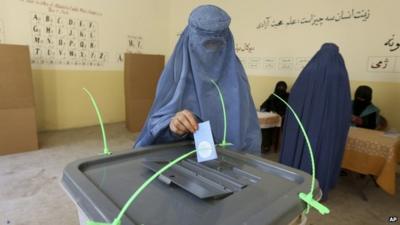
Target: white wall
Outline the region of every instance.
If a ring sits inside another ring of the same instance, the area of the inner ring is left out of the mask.
[[[296,59],[301,58],[311,58],[324,42],[334,42],[338,44],[345,60],[351,81],[352,92],[360,85],[370,85],[374,90],[374,103],[381,109],[381,113],[389,120],[389,126],[400,129],[400,105],[398,101],[400,97],[400,49],[392,51],[384,43],[395,34],[394,45],[391,49],[400,41],[400,15],[397,11],[400,7],[400,0],[383,0],[379,1],[371,0],[303,0],[299,1],[287,0],[253,0],[249,1],[235,0],[187,0],[183,1],[172,0],[169,9],[170,20],[169,35],[169,55],[172,51],[178,38],[176,34],[182,31],[186,25],[190,12],[199,5],[210,3],[222,7],[232,17],[231,28],[237,45],[242,48],[246,42],[256,49],[252,53],[240,52],[237,54],[242,60],[249,78],[252,94],[257,107],[272,93],[277,81],[284,80],[291,86],[301,69],[296,67]],[[260,30],[255,28],[267,16],[276,19],[275,23],[280,19],[288,21],[290,17],[300,19],[314,14],[319,17],[335,16],[343,10],[346,18],[347,10],[369,10],[369,18],[364,21],[355,18],[345,19],[335,22],[325,22],[321,26],[299,25],[279,26],[282,28]],[[383,72],[381,68],[373,72],[369,71],[368,58],[371,56],[380,56],[375,63],[388,57],[392,64],[388,65],[385,70],[396,68],[397,72]],[[291,70],[278,69],[280,58],[292,58],[293,66]],[[265,69],[263,60],[271,58],[275,60],[275,70]],[[257,69],[252,69],[253,65]],[[393,64],[396,60],[397,65]]]
[[[237,52],[250,75],[287,76],[296,77],[303,67],[296,61],[307,59],[304,64],[311,58],[324,42],[333,42],[338,45],[346,63],[351,79],[358,80],[400,82],[400,50],[389,51],[395,48],[383,45],[395,34],[394,45],[400,42],[400,33],[398,29],[400,25],[400,15],[397,10],[400,6],[400,2],[395,0],[384,0],[380,1],[366,0],[338,0],[334,1],[328,0],[304,0],[300,1],[280,0],[262,0],[242,1],[238,0],[202,1],[184,1],[172,0],[170,7],[171,20],[170,29],[170,47],[176,41],[178,32],[182,31],[187,22],[188,17],[192,9],[201,4],[210,3],[220,6],[230,14],[232,18],[231,28],[237,45],[242,48],[246,42],[256,49],[251,53],[243,52]],[[276,23],[281,20],[285,23],[281,26],[267,26],[267,29],[257,29],[257,27],[266,17],[270,17],[270,21]],[[388,57],[389,63],[385,68],[373,69],[369,66]],[[289,58],[289,62],[293,62],[292,69],[281,68],[284,58]],[[275,63],[275,68],[271,69],[265,68],[265,59]],[[312,13],[314,17],[309,24],[299,24],[299,20],[311,18]],[[309,25],[320,17],[324,19],[317,25]],[[286,25],[290,18],[297,20],[295,25]],[[327,21],[326,17],[334,17],[337,21]],[[350,10],[350,18],[346,18]],[[343,16],[339,15],[343,10]],[[378,56],[380,58],[369,58]]]

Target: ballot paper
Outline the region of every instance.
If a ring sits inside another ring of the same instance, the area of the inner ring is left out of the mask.
[[[210,160],[217,159],[217,155],[215,147],[212,133],[209,120],[205,122],[197,124],[199,125],[199,129],[194,133],[195,147],[196,145],[197,161],[200,162],[208,161]]]

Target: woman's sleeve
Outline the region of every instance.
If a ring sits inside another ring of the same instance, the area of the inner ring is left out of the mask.
[[[269,96],[269,98],[265,100],[261,106],[260,107],[260,111],[269,111],[271,108],[271,96]]]
[[[153,130],[152,134],[155,136],[153,144],[160,144],[174,142],[186,140],[193,140],[193,135],[188,133],[183,135],[178,135],[172,132],[169,127],[170,122],[172,118],[175,114],[171,114],[169,115],[165,115],[163,119],[159,120],[158,119],[158,123]],[[199,123],[204,121],[197,115],[192,112],[196,119],[196,120]]]
[[[160,131],[155,139],[154,144],[158,144],[169,143],[186,140],[193,140],[193,136],[188,134],[180,135],[178,135],[174,133],[170,130],[169,125],[167,127],[161,130]]]
[[[175,134],[170,130],[169,125],[170,121],[174,114],[164,115],[155,119],[156,118],[151,118],[147,121],[146,125],[142,130],[140,135],[137,139],[133,148],[137,148],[157,144],[164,144],[189,139],[191,138],[190,135],[186,135],[180,136]]]
[[[376,121],[377,113],[375,112],[376,113],[372,113],[366,116],[362,117],[362,125],[361,127],[369,129],[375,129],[376,127]]]

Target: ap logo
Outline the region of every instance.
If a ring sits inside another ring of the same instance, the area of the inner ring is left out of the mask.
[[[400,221],[399,220],[397,216],[392,216],[388,218],[388,222],[392,223]]]

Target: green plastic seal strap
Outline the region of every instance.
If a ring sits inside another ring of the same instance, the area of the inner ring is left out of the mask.
[[[109,149],[107,142],[106,135],[102,119],[100,111],[94,98],[90,92],[85,88],[82,89],[86,92],[90,99],[95,110],[101,127],[103,142],[104,147],[103,154],[106,155],[110,155],[112,154],[110,150]]]
[[[223,95],[219,87],[215,81],[211,79],[212,84],[213,83],[217,90],[219,94],[221,106],[223,111],[224,126],[224,130],[223,139],[221,143],[217,145],[222,146],[227,146],[232,145],[232,144],[226,141],[227,129],[227,118],[226,113],[224,100]]]

